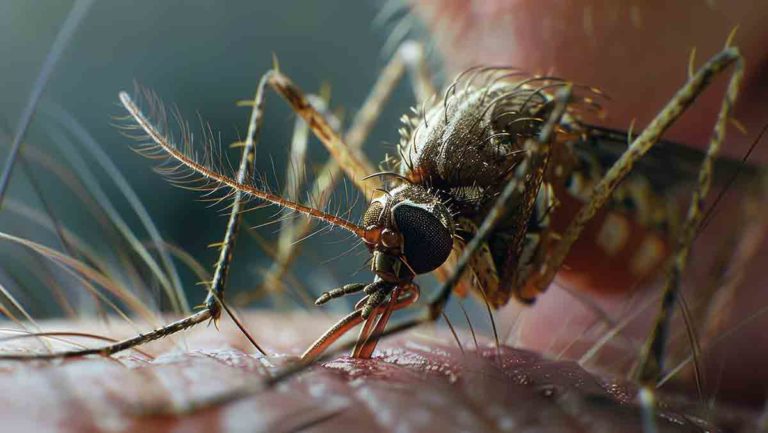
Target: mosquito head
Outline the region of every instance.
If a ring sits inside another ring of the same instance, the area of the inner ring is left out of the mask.
[[[393,282],[409,281],[416,275],[429,272],[437,268],[445,262],[453,248],[454,226],[452,217],[446,206],[434,195],[421,186],[405,184],[373,200],[364,215],[362,224],[366,232],[365,240],[374,255],[371,269],[382,279]]]

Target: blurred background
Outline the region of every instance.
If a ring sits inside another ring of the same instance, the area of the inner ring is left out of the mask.
[[[16,167],[6,202],[0,213],[0,230],[71,254],[140,293],[149,306],[156,300],[163,309],[170,307],[167,297],[159,296],[161,284],[136,249],[120,233],[123,222],[162,269],[166,269],[150,242],[151,237],[115,180],[121,174],[135,192],[162,237],[210,271],[219,251],[207,246],[221,240],[226,221],[223,207],[200,202],[200,194],[173,187],[151,169],[155,163],[130,151],[133,142],[119,133],[114,118],[125,114],[116,97],[121,90],[133,91],[134,82],[154,91],[170,107],[176,106],[194,128],[199,126],[198,116],[219,133],[224,147],[244,136],[251,108],[235,106],[237,101],[252,98],[259,77],[272,66],[273,53],[278,59],[282,70],[307,92],[317,92],[324,83],[331,88],[331,103],[348,121],[363,101],[392,50],[386,43],[395,26],[400,38],[416,21],[403,22],[397,8],[387,7],[383,16],[381,1],[348,2],[343,0],[316,2],[293,0],[277,2],[147,1],[134,2],[96,1],[75,32],[53,72],[23,146],[24,163]],[[0,104],[1,156],[5,161],[13,132],[42,64],[73,2],[0,2],[0,45],[2,88]],[[0,283],[36,318],[63,314],[57,298],[66,297],[79,314],[95,313],[93,296],[80,288],[82,282],[26,248],[6,241],[0,247],[3,262]],[[343,233],[336,231],[309,239],[295,269],[319,292],[349,281],[350,274],[361,267],[368,254],[349,256],[324,263],[353,246]],[[267,174],[273,187],[283,183],[294,119],[281,97],[269,91],[264,126],[258,147],[258,170]],[[377,162],[398,138],[399,117],[413,102],[407,83],[399,87],[366,145],[366,152]],[[251,238],[243,233],[237,251],[228,294],[255,288],[261,281],[261,271],[272,262]],[[192,304],[204,299],[204,288],[194,284],[200,279],[177,260],[179,278]],[[327,155],[321,144],[312,138],[309,148],[310,169],[320,167]],[[250,213],[245,226],[260,225],[274,216],[274,208]],[[259,235],[272,240],[280,224],[258,229]],[[103,151],[114,166],[106,165],[94,155],[93,148]],[[70,230],[75,242],[57,234],[56,226]],[[53,280],[62,292],[52,299]],[[229,153],[233,162],[238,160],[238,151]],[[368,280],[367,271],[357,279]]]
[[[184,309],[172,300],[175,289],[183,290],[192,306],[204,299],[203,272],[210,272],[219,252],[207,245],[221,241],[227,218],[222,207],[201,202],[200,194],[173,187],[151,169],[155,163],[130,151],[132,143],[113,124],[125,113],[118,103],[117,92],[133,89],[134,81],[153,91],[170,107],[176,106],[194,127],[200,117],[220,136],[224,148],[245,134],[250,110],[235,103],[252,98],[258,79],[277,55],[282,70],[307,92],[316,92],[326,83],[331,89],[331,105],[347,122],[360,106],[397,43],[406,37],[426,39],[417,19],[406,19],[398,1],[203,1],[104,1],[95,2],[73,35],[54,70],[24,142],[23,151],[0,212],[0,313],[13,317],[92,316],[114,310],[106,305],[115,301],[127,314]],[[426,21],[451,75],[475,64],[510,64],[534,72],[548,72],[605,89],[612,97],[604,125],[626,129],[635,118],[640,128],[684,81],[691,48],[698,48],[697,66],[721,48],[733,27],[740,26],[735,40],[747,58],[745,84],[735,113],[750,133],[741,136],[732,127],[723,153],[741,159],[768,118],[764,100],[768,97],[767,8],[762,0],[676,2],[672,8],[662,0],[627,2],[600,0],[527,2],[500,0],[416,0],[418,16]],[[510,307],[498,313],[502,341],[626,373],[616,353],[632,362],[655,314],[654,291],[628,292],[619,297],[579,296],[555,286],[531,308]],[[0,1],[0,158],[6,159],[12,136],[45,58],[73,2]],[[765,343],[767,295],[760,266],[751,265],[731,303],[709,315],[720,322],[712,334],[709,368],[720,389],[739,399],[762,403],[767,379]],[[354,243],[343,233],[334,231],[304,240],[289,286],[316,294],[347,282],[369,280],[364,247],[340,258]],[[281,98],[269,91],[264,125],[257,152],[257,167],[277,190],[284,178],[294,118]],[[258,287],[271,259],[258,242],[269,246],[279,225],[271,225],[240,235],[227,294],[230,300]],[[399,118],[414,103],[407,83],[400,84],[364,148],[371,160],[380,161],[398,139]],[[673,139],[703,149],[726,81],[721,78],[670,133]],[[726,203],[695,246],[696,257],[722,255],[735,228],[736,204]],[[617,318],[635,317],[625,340],[611,339],[610,353],[602,360],[585,356],[609,329],[595,311]],[[720,283],[712,273],[725,274],[727,269],[696,260],[689,270],[688,297],[705,306],[710,298],[693,291]],[[280,301],[261,297],[256,306],[291,309],[304,302],[293,295]],[[274,208],[248,213],[244,229],[274,220]],[[674,352],[684,359],[690,351],[683,326],[675,326]],[[310,168],[319,168],[328,155],[314,138],[309,147]],[[486,312],[475,302],[470,311],[475,326],[488,336]],[[343,185],[334,204],[357,203],[351,218],[361,215],[361,201],[345,201]],[[161,238],[174,257],[171,264],[156,251]],[[768,148],[760,145],[750,161],[768,161]],[[768,255],[764,241],[756,255],[760,265]],[[350,305],[342,301],[326,309],[347,312]],[[440,65],[433,61],[432,70],[440,77]],[[452,302],[452,317],[461,314]]]

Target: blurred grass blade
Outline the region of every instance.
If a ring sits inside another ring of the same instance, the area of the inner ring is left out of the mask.
[[[93,0],[77,0],[74,4],[58,33],[48,54],[45,59],[34,85],[26,106],[19,120],[14,138],[0,178],[0,209],[2,204],[13,169],[24,137],[33,117],[40,98],[45,88],[54,67],[75,31],[93,3]]]
[[[40,328],[32,317],[18,300],[6,289],[4,285],[0,284],[0,294],[13,306],[15,310],[19,312],[35,329],[39,330]],[[0,302],[2,304],[2,308],[6,313],[10,319],[19,325],[23,327],[23,324],[14,316],[16,315],[9,314],[10,312],[4,304]]]
[[[167,290],[167,294],[178,311],[183,314],[189,314],[191,310],[182,285],[178,272],[166,247],[166,243],[141,200],[119,169],[93,137],[68,111],[57,105],[52,104],[49,109],[46,105],[44,113],[49,114],[77,139],[78,143],[85,147],[96,160],[126,199],[150,237],[154,246],[157,250],[165,270],[165,275],[169,280]]]
[[[59,264],[64,268],[72,271],[90,281],[94,282],[106,290],[122,302],[135,313],[141,316],[150,323],[156,324],[156,318],[151,310],[138,298],[128,290],[122,288],[100,272],[84,263],[53,249],[27,239],[21,238],[5,232],[0,232],[0,239],[12,242],[30,249]],[[101,300],[114,308],[117,313],[130,322],[129,318],[124,314],[112,303],[101,294]]]
[[[138,239],[120,213],[113,205],[107,193],[102,189],[98,180],[85,161],[76,150],[74,145],[63,132],[51,127],[47,130],[58,147],[62,149],[62,153],[88,190],[101,207],[107,214],[114,225],[135,252],[147,266],[163,288],[175,312],[184,314],[181,301],[186,305],[186,299],[183,295],[179,294],[180,288],[174,288],[166,273],[160,267],[155,259],[144,246],[142,242]]]

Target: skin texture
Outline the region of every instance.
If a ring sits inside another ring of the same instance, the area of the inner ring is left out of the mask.
[[[273,389],[213,407],[191,408],[208,399],[217,398],[248,384],[253,385],[293,359],[309,341],[307,330],[329,325],[331,320],[313,316],[261,313],[244,317],[266,351],[284,355],[264,357],[255,353],[232,323],[223,320],[220,330],[204,326],[143,348],[154,360],[136,352],[123,353],[110,360],[96,357],[51,363],[0,362],[0,383],[5,391],[0,397],[0,416],[7,431],[183,431],[187,432],[250,431],[278,432],[397,431],[441,432],[480,431],[641,432],[640,412],[632,402],[636,390],[626,384],[606,381],[590,374],[571,361],[551,361],[531,352],[503,346],[499,351],[481,339],[481,348],[463,354],[443,337],[436,339],[428,328],[387,341],[372,360],[361,360],[339,357]],[[703,414],[694,415],[690,406],[679,398],[666,401],[658,426],[661,432],[696,432],[707,426]],[[134,333],[128,326],[103,326],[85,321],[76,326],[59,322],[44,324],[52,329],[100,331],[114,336]],[[723,409],[722,415],[706,414],[719,424],[743,429],[755,414]],[[41,351],[39,341],[28,339],[12,343],[17,351]]]
[[[751,1],[724,2],[712,1],[667,2],[652,0],[635,2],[593,1],[495,1],[427,0],[413,2],[418,15],[426,21],[450,75],[476,64],[511,65],[535,73],[547,73],[602,89],[612,98],[604,104],[608,117],[587,120],[593,123],[626,130],[634,119],[638,131],[684,82],[691,48],[697,47],[696,66],[721,49],[731,29],[740,25],[733,43],[740,48],[747,62],[745,82],[734,114],[746,128],[746,135],[730,127],[723,153],[740,159],[768,119],[768,109],[764,102],[768,92],[768,33],[764,24],[768,14],[765,2]],[[766,318],[758,318],[743,326],[744,319],[768,304],[761,268],[765,243],[747,269],[745,282],[739,287],[734,303],[716,313],[722,327],[705,343],[705,366],[710,385],[707,393],[760,406],[764,400],[768,374],[763,367],[768,360],[767,345]],[[639,310],[653,292],[630,292],[617,296],[597,295],[574,283],[560,280],[562,286],[571,286],[571,293],[554,286],[527,312],[513,305],[499,314],[510,321],[521,315],[517,344],[534,350],[580,358],[600,334],[592,332],[599,317],[575,298],[585,296],[618,319]],[[713,281],[713,257],[725,248],[723,239],[733,237],[741,207],[734,196],[720,205],[718,216],[693,245],[695,257],[686,280],[686,293],[691,304],[701,300],[697,290]],[[723,75],[665,137],[701,149],[705,149],[726,79]],[[637,347],[607,349],[601,363],[625,371],[636,357]],[[624,332],[626,336],[642,339],[656,310],[646,307]],[[759,144],[750,162],[766,162],[768,146]],[[724,329],[742,324],[738,331],[710,345]],[[673,347],[686,348],[685,339],[673,340]]]
[[[223,395],[266,375],[270,369],[288,362],[290,356],[260,358],[226,319],[218,332],[212,325],[142,348],[157,357],[153,361],[133,352],[117,356],[117,360],[94,358],[56,363],[0,363],[0,420],[11,431],[355,431],[507,431],[640,431],[638,409],[631,404],[635,391],[631,386],[599,379],[569,361],[554,361],[528,351],[503,347],[498,357],[492,345],[481,340],[481,350],[462,355],[449,338],[430,339],[430,328],[385,342],[373,361],[355,361],[342,357],[276,389],[219,407],[178,413],[199,400]],[[601,16],[608,4],[571,2],[549,6],[544,2],[466,2],[456,0],[421,5],[423,15],[435,23],[434,10],[438,7],[454,27],[455,39],[437,39],[453,72],[476,63],[511,64],[535,71],[546,71],[603,88],[614,98],[605,125],[624,128],[633,117],[644,123],[683,80],[689,47],[698,45],[702,58],[717,50],[736,21],[744,25],[737,41],[750,61],[747,90],[737,113],[751,131],[761,124],[760,89],[760,31],[756,24],[762,17],[748,8],[730,8],[717,14],[697,3],[696,14],[669,10],[650,2],[639,5],[640,13],[620,11]],[[554,287],[518,322],[519,310],[513,305],[496,317],[504,325],[519,323],[508,342],[555,356],[580,357],[600,334],[582,335],[595,324],[594,314],[571,295]],[[743,364],[726,369],[721,357],[711,361],[713,377],[720,375],[717,412],[698,415],[733,430],[748,430],[756,412],[730,410],[720,396],[762,402],[761,353],[752,348],[766,346],[759,332],[766,324],[754,324],[738,333],[733,345],[717,353],[731,355]],[[332,321],[315,317],[259,314],[247,317],[247,326],[270,353],[298,355]],[[702,112],[672,134],[673,138],[702,147],[709,130],[699,124],[709,124],[718,95],[700,105]],[[668,404],[659,425],[660,431],[701,431],[703,423],[682,415],[695,413],[686,403]],[[133,335],[134,329],[85,322],[78,325],[51,322],[45,327],[57,331],[76,329],[116,337]],[[612,345],[602,353],[600,365],[626,374],[626,356],[637,352]],[[591,298],[612,314],[623,310],[623,299]],[[764,303],[746,291],[737,310],[747,312]],[[652,314],[647,313],[627,331],[628,335],[642,335]],[[726,152],[738,156],[749,140],[736,139]],[[38,343],[27,339],[18,350],[41,350]],[[467,348],[471,347],[471,337],[461,336]],[[615,46],[608,48],[598,42],[609,40]],[[584,12],[588,6],[592,11],[586,20]],[[594,24],[586,31],[584,21]]]
[[[736,111],[737,118],[754,134],[765,122],[766,110],[761,102],[768,93],[768,84],[764,81],[768,58],[764,45],[768,35],[763,24],[768,16],[765,6],[756,1],[741,1],[709,7],[706,2],[678,2],[679,6],[671,7],[662,1],[646,0],[638,2],[586,1],[564,2],[549,0],[543,2],[517,1],[492,1],[429,0],[417,3],[417,11],[430,22],[438,48],[444,53],[447,69],[452,73],[477,64],[507,64],[535,73],[548,73],[600,88],[612,98],[606,106],[609,115],[601,124],[626,130],[633,118],[640,125],[647,123],[684,80],[690,52],[695,47],[697,51],[697,66],[722,48],[729,33],[736,25],[740,26],[734,42],[741,49],[748,63],[745,88]],[[714,118],[722,91],[714,87],[668,137],[703,149],[709,136],[708,126]],[[732,156],[741,156],[743,149],[730,145],[728,150]],[[768,147],[761,152],[768,154]]]

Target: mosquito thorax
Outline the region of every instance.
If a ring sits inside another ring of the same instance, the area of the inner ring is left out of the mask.
[[[366,230],[366,242],[373,253],[372,270],[379,277],[388,281],[409,281],[416,275],[427,273],[441,266],[449,256],[453,246],[454,230],[454,222],[450,212],[443,202],[435,195],[422,186],[409,184],[404,184],[373,199],[363,217],[362,223]]]
[[[525,142],[538,133],[543,119],[551,106],[549,98],[545,93],[533,93],[529,86],[498,83],[489,87],[469,88],[446,94],[444,100],[436,102],[429,108],[410,117],[404,117],[399,147],[400,159],[400,173],[415,183],[428,183],[432,186],[441,189],[460,187],[494,188],[504,184],[508,178],[511,169],[521,160]]]

